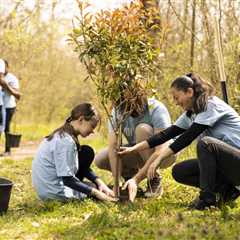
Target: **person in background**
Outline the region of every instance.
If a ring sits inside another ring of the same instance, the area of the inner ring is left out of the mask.
[[[122,124],[123,133],[128,142],[127,146],[131,146],[148,138],[154,134],[158,133],[170,126],[171,122],[169,113],[165,105],[154,98],[148,98],[144,95],[140,96],[139,94],[140,102],[144,102],[144,106],[140,106],[141,110],[139,113],[134,109],[129,109],[129,115]],[[122,176],[126,182],[125,185],[132,184],[127,180],[131,179],[138,174],[145,165],[150,156],[154,154],[162,148],[162,145],[154,149],[150,149],[143,151],[137,151],[131,154],[121,157],[121,172]],[[108,125],[109,133],[109,143],[108,147],[100,151],[95,158],[95,163],[98,168],[111,171],[113,176],[116,176],[115,170],[117,152],[116,154],[116,147],[117,139],[113,127],[116,127],[116,119],[115,108],[112,109],[112,121],[114,126],[110,125],[110,120]],[[144,194],[147,197],[154,197],[161,196],[162,190],[161,177],[159,173],[155,173],[155,176],[151,180],[147,182],[147,188]]]
[[[4,60],[0,58],[0,136],[1,134],[4,130],[3,123],[3,100],[2,93],[3,95],[1,83],[5,80],[2,79],[4,79],[5,69],[5,64]]]
[[[77,199],[82,200],[88,196],[92,196],[100,200],[107,201],[117,201],[113,196],[113,191],[107,187],[105,183],[92,171],[90,167],[94,158],[94,151],[89,145],[80,145],[78,138],[79,135],[84,138],[93,133],[100,119],[98,114],[90,103],[82,103],[73,108],[73,109],[63,125],[55,130],[41,142],[33,161],[32,166],[32,179],[33,185],[39,197],[42,201],[53,199],[59,200],[64,202],[70,199]],[[93,186],[82,180],[86,178],[92,182]]]
[[[125,154],[156,147],[177,136],[179,136],[173,143],[163,148],[156,157],[149,160],[149,168],[146,168],[133,182],[132,188],[130,190],[130,194],[134,195],[136,191],[136,187],[142,179],[147,175],[149,179],[153,178],[158,167],[162,168],[169,167],[173,163],[168,161],[169,157],[177,153],[189,145],[194,139],[198,138],[197,149],[197,159],[192,159],[181,162],[175,165],[172,170],[172,174],[175,180],[180,183],[196,187],[200,189],[199,197],[191,205],[191,207],[198,210],[202,210],[208,207],[217,206],[220,204],[235,200],[240,194],[240,117],[236,111],[222,100],[215,96],[213,87],[198,75],[192,73],[176,78],[171,85],[171,92],[175,101],[184,111],[173,125],[160,133],[132,147],[123,149],[119,154]]]
[[[8,61],[4,60],[5,64],[5,72],[3,78],[0,83],[0,84],[2,88],[3,108],[5,121],[4,122],[5,142],[5,150],[3,154],[0,155],[5,156],[9,156],[11,153],[11,144],[9,136],[10,130],[10,126],[12,118],[16,110],[16,100],[20,100],[21,94],[19,91],[19,81],[17,77],[13,74],[9,72],[9,65]]]

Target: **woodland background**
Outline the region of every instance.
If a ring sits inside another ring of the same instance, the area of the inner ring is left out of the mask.
[[[218,239],[232,239],[239,240],[240,232],[239,228],[240,210],[239,198],[235,204],[227,205],[220,209],[212,209],[201,212],[187,209],[188,205],[197,195],[196,189],[178,184],[172,178],[170,168],[163,171],[163,185],[164,193],[162,199],[137,199],[134,204],[127,202],[123,204],[106,204],[94,201],[90,199],[82,202],[76,201],[66,204],[55,202],[43,203],[38,199],[34,190],[31,185],[31,175],[32,153],[26,155],[26,146],[22,144],[18,152],[14,152],[10,158],[0,158],[0,176],[10,179],[14,182],[9,209],[6,214],[0,217],[0,240],[13,239],[49,239],[53,240],[66,239],[112,240],[127,239],[137,240],[150,239]],[[82,101],[91,101],[101,110],[100,104],[97,99],[95,87],[90,81],[86,81],[87,73],[85,67],[81,65],[73,45],[68,45],[69,34],[73,32],[72,20],[78,13],[78,3],[74,0],[0,0],[0,57],[9,60],[11,71],[19,77],[23,97],[18,103],[18,110],[15,121],[19,130],[23,135],[23,140],[33,140],[31,147],[35,152],[39,141],[68,117],[69,110],[75,105]],[[160,48],[158,73],[152,80],[153,94],[167,105],[174,120],[180,112],[180,108],[175,108],[168,90],[170,83],[175,77],[191,71],[195,71],[212,82],[217,89],[217,95],[221,97],[217,59],[214,49],[214,28],[213,20],[216,15],[221,27],[222,43],[230,104],[239,112],[240,106],[240,0],[152,0],[151,3],[155,6],[160,32],[159,44]],[[106,133],[104,126],[101,133],[85,140],[97,151],[106,145],[106,139],[101,136]],[[194,157],[196,153],[194,145],[183,151],[177,160],[180,161]],[[98,175],[102,177],[107,183],[111,183],[112,179],[111,175],[94,167]],[[98,0],[94,3],[107,2],[107,6],[113,5],[113,0]],[[142,0],[145,7],[149,6],[146,0]],[[141,187],[146,188],[146,182],[141,183]],[[119,3],[128,0],[118,0]]]
[[[77,13],[77,3],[73,0],[55,0],[49,1],[37,0],[30,6],[27,0],[0,0],[0,56],[9,60],[12,73],[19,77],[23,97],[18,106],[17,123],[39,123],[43,124],[61,121],[67,116],[69,109],[81,101],[90,101],[98,105],[94,87],[85,82],[86,74],[85,68],[80,63],[73,47],[67,43],[68,35],[72,30],[72,20]],[[169,107],[172,117],[176,118],[179,110],[174,108],[168,90],[171,80],[178,76],[191,71],[195,71],[213,83],[217,89],[217,94],[221,97],[217,60],[214,50],[214,40],[213,17],[216,16],[219,22],[222,36],[222,43],[230,104],[239,111],[240,107],[240,0],[152,0],[159,10],[161,34],[159,41],[161,50],[160,54],[159,73],[157,79],[153,79],[156,96]]]

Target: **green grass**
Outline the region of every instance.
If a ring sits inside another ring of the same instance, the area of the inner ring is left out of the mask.
[[[163,171],[164,179],[164,196],[160,199],[137,199],[134,204],[128,203],[102,203],[90,200],[81,202],[75,201],[65,204],[54,202],[43,203],[37,199],[36,195],[31,186],[31,163],[32,159],[28,159],[15,161],[10,159],[0,159],[0,176],[11,179],[14,183],[9,209],[6,215],[0,216],[0,239],[67,239],[124,239],[223,239],[239,239],[240,227],[239,229],[240,211],[239,203],[234,209],[228,206],[221,210],[216,209],[206,210],[202,212],[196,211],[191,211],[187,209],[189,202],[195,197],[197,193],[195,189],[179,185],[172,179],[170,169]],[[98,174],[103,177],[105,181],[109,181],[111,175],[99,170]],[[181,158],[184,159],[191,155],[190,150],[182,154]],[[98,148],[103,144],[94,142]]]

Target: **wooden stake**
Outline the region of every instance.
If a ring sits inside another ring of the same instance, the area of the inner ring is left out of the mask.
[[[215,45],[216,53],[218,61],[218,66],[220,75],[220,79],[222,91],[223,98],[226,103],[228,103],[228,99],[226,83],[226,76],[224,66],[223,54],[221,42],[221,35],[219,25],[217,20],[215,16],[214,20],[215,38]]]
[[[114,181],[114,185],[115,195],[118,199],[120,196],[120,189],[119,184],[120,186],[119,182],[121,174],[121,162],[120,162],[121,160],[119,156],[117,154],[116,165],[116,175]],[[119,132],[117,134],[117,151],[121,150],[120,149],[120,147],[122,143],[122,127],[120,123]]]

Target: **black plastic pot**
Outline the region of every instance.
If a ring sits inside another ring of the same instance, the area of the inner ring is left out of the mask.
[[[20,146],[21,134],[16,134],[8,133],[8,135],[10,146],[14,148],[14,147],[18,147]]]
[[[10,180],[4,178],[0,178],[0,214],[2,214],[6,212],[8,208],[9,204],[10,197],[11,193],[11,191],[13,184]]]

